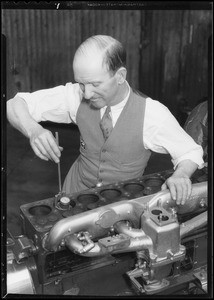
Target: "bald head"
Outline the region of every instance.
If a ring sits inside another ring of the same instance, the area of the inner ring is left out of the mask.
[[[73,65],[74,71],[80,64],[84,64],[84,60],[93,64],[96,58],[97,63],[99,62],[102,66],[104,68],[108,71],[114,74],[118,69],[122,67],[126,67],[126,54],[125,50],[120,42],[110,36],[104,35],[96,35],[89,38],[80,45],[76,52],[74,58]]]

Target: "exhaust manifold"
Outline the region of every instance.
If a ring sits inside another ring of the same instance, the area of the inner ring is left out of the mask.
[[[162,191],[155,194],[130,200],[121,201],[104,206],[69,217],[59,221],[52,227],[48,235],[44,237],[43,245],[45,249],[52,251],[56,251],[60,250],[62,246],[66,246],[73,252],[83,256],[96,256],[105,255],[111,253],[117,253],[137,251],[148,249],[152,260],[160,265],[163,260],[177,260],[185,255],[185,248],[180,244],[181,238],[200,227],[206,225],[207,221],[207,213],[205,212],[194,218],[184,223],[180,226],[177,219],[177,213],[181,214],[193,212],[197,212],[200,208],[207,206],[207,182],[197,183],[192,185],[192,191],[190,199],[182,206],[177,206],[174,200],[172,200],[169,190]]]

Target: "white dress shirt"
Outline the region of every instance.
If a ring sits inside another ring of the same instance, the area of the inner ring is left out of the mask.
[[[201,146],[195,143],[193,139],[187,134],[165,105],[148,97],[146,101],[144,124],[142,131],[142,135],[144,147],[158,153],[166,154],[170,154],[174,168],[183,160],[189,159],[198,164],[198,168],[202,168],[204,166],[203,155],[203,150]],[[31,93],[16,93],[20,98],[24,99],[28,106],[30,115],[38,122],[43,121],[50,121],[60,123],[76,123],[76,114],[82,99],[83,94],[78,84],[67,83],[65,86],[61,85],[53,88],[41,90]],[[130,92],[130,88],[128,84],[129,91],[125,99],[118,104],[111,107],[111,110],[113,126],[115,125],[128,99]],[[106,107],[100,108],[101,118],[104,113]]]

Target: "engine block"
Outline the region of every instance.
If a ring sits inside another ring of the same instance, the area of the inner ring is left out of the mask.
[[[7,260],[8,267],[7,282],[8,293],[31,294],[117,296],[164,294],[207,293],[207,259],[206,255],[207,245],[207,191],[206,170],[198,170],[192,178],[193,188],[190,201],[183,206],[176,206],[175,202],[171,199],[169,191],[161,191],[161,186],[173,171],[169,170],[134,179],[94,188],[68,195],[60,193],[51,198],[20,206],[20,210],[23,226],[23,235],[18,237],[8,236],[7,249],[8,247]]]

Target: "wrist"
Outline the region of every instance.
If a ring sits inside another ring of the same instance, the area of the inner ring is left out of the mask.
[[[189,173],[188,175],[186,171],[181,168],[177,168],[179,169],[176,169],[172,176],[175,177],[186,178],[190,178],[190,177]]]
[[[25,128],[25,134],[27,138],[31,139],[32,136],[35,135],[36,132],[41,128],[43,127],[35,121],[33,120],[31,120],[27,125]]]
[[[190,178],[197,168],[198,166],[197,164],[190,160],[185,160],[181,162],[180,162],[177,167],[173,175],[175,174],[176,178],[177,176],[185,178]]]

